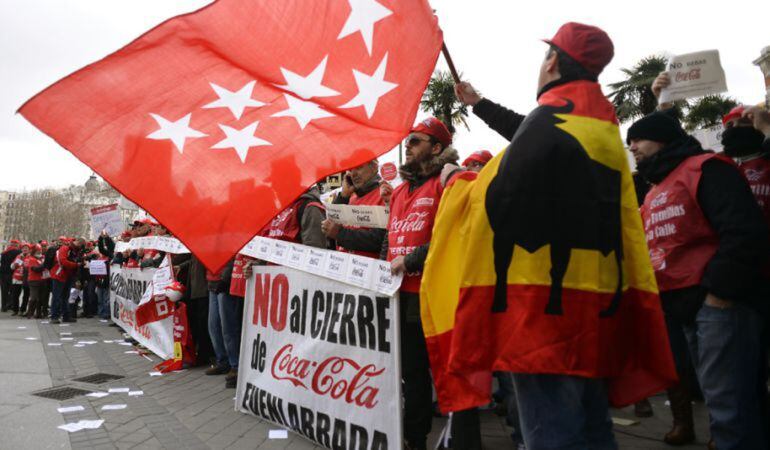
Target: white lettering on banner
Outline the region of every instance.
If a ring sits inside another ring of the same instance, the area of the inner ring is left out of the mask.
[[[126,249],[149,249],[161,251],[173,254],[185,254],[190,252],[178,239],[167,236],[147,236],[143,237],[134,238],[129,241],[127,246],[120,246],[120,250],[116,244],[116,251],[122,251]]]
[[[389,212],[388,208],[384,206],[374,205],[357,205],[331,204],[326,206],[326,218],[344,226],[375,228],[387,228],[388,224]]]
[[[247,281],[236,400],[237,409],[288,429],[325,448],[399,449],[402,441],[399,356],[398,297],[379,295],[373,291],[280,266],[255,266],[253,276]],[[373,265],[386,262],[361,258],[348,266]]]
[[[400,287],[403,275],[390,275],[390,264],[376,259],[335,251],[316,248],[294,243],[279,241],[261,236],[257,236],[240,250],[241,254],[269,262],[288,266],[298,270],[367,289],[386,295],[393,295]],[[356,263],[351,265],[351,259],[355,259]],[[384,272],[387,265],[387,276]],[[297,264],[301,257],[301,263]]]
[[[700,97],[711,94],[715,94],[727,91],[725,75],[721,65],[718,49],[674,56],[670,59],[668,65],[668,72],[671,82],[669,86],[661,91],[659,102],[664,103],[690,98]]]
[[[110,273],[110,308],[112,321],[119,325],[128,334],[163,359],[170,359],[174,355],[173,328],[173,315],[140,327],[136,325],[136,312],[143,294],[150,288],[156,269],[123,268],[117,265],[112,265]],[[168,305],[163,301],[164,306],[157,306],[159,317],[168,313]]]

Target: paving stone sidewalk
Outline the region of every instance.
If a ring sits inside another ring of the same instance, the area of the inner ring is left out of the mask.
[[[95,319],[81,319],[67,326],[49,324],[44,320],[25,320],[0,312],[0,350],[3,363],[0,369],[0,424],[0,448],[29,449],[286,449],[294,450],[320,448],[289,432],[289,438],[282,440],[268,439],[268,431],[277,427],[234,410],[234,389],[225,389],[223,377],[205,376],[203,367],[157,376],[149,376],[160,359],[153,355],[146,358],[131,352],[134,347],[122,345],[122,330]],[[651,398],[656,415],[632,426],[616,426],[616,434],[621,449],[668,449],[660,440],[671,422],[664,396]],[[512,449],[509,432],[502,419],[485,410],[482,414],[482,432],[485,449]],[[132,391],[142,391],[143,395],[130,396],[126,393],[113,393],[99,399],[81,395],[61,401],[31,395],[47,388],[62,386],[79,388],[87,392],[107,392],[111,388],[128,388]],[[707,415],[702,405],[695,405],[699,444],[683,448],[704,448],[707,440]],[[105,420],[100,428],[69,433],[56,427],[62,424],[95,419]],[[99,384],[74,381],[74,379],[98,373],[116,375],[124,378]],[[429,444],[435,444],[446,420],[436,418]],[[83,405],[83,411],[60,414],[56,408]],[[613,416],[634,419],[631,408],[613,412]],[[125,409],[104,411],[102,406],[125,403]],[[95,342],[76,347],[78,342]]]

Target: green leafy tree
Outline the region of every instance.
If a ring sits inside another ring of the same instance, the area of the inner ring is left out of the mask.
[[[456,125],[462,125],[468,130],[466,119],[468,115],[468,108],[457,99],[454,92],[454,81],[451,75],[448,71],[436,71],[430,81],[422,97],[421,104],[421,108],[439,119],[450,128],[453,133]]]
[[[658,102],[651,89],[652,84],[658,74],[666,69],[667,60],[664,56],[653,55],[642,59],[631,69],[625,68],[620,70],[626,75],[624,80],[608,85],[613,90],[609,95],[615,107],[619,122],[625,122],[640,117],[655,111]]]
[[[721,124],[721,118],[737,105],[737,102],[732,98],[718,94],[716,95],[710,95],[702,97],[691,103],[683,119],[683,124],[688,131],[692,131],[699,128],[706,128]]]

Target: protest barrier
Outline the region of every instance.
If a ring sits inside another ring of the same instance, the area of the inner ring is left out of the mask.
[[[247,282],[236,401],[236,409],[284,427],[325,448],[394,449],[401,447],[400,347],[398,325],[398,298],[283,266],[257,266]]]
[[[123,268],[117,265],[113,265],[110,270],[110,308],[112,320],[134,339],[160,357],[167,360],[174,356],[173,322],[173,309],[168,302],[159,302],[152,305],[159,310],[153,312],[156,320],[139,327],[137,321],[137,311],[143,297],[151,286],[154,277],[160,269],[147,268],[143,269],[133,268]]]

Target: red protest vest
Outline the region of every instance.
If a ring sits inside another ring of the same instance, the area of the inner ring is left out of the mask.
[[[126,268],[140,268],[140,262],[133,258],[129,258],[124,264],[125,269]]]
[[[752,160],[737,163],[740,170],[746,179],[762,211],[767,222],[770,223],[770,160],[762,157],[759,157]]]
[[[351,195],[348,205],[369,205],[384,206],[384,202],[381,197],[379,188],[375,188],[364,196],[360,197],[354,193]],[[368,252],[364,251],[348,250],[339,245],[337,248],[338,251],[350,253],[373,258],[379,258],[379,252]],[[361,229],[365,227],[347,226],[344,228],[353,229]]]
[[[641,212],[653,269],[661,292],[698,285],[701,281],[706,266],[717,250],[718,244],[718,236],[706,219],[697,201],[697,189],[702,173],[703,163],[717,156],[711,153],[687,158],[660,183],[649,191],[641,208]]]
[[[22,284],[23,280],[24,268],[24,259],[25,257],[21,254],[19,254],[12,263],[15,267],[12,274],[12,279],[14,282],[14,284]]]
[[[28,281],[39,281],[43,280],[43,272],[36,272],[30,268],[38,266],[42,264],[42,260],[30,255],[24,261],[24,267],[27,271],[28,277]]]
[[[388,251],[387,260],[391,261],[398,256],[404,256],[410,253],[417,247],[428,243],[431,239],[433,226],[443,189],[440,182],[439,176],[435,176],[410,192],[408,182],[403,183],[394,189],[391,199],[391,204],[388,228]],[[402,282],[401,289],[406,292],[419,293],[422,272],[406,273]]]
[[[51,278],[60,282],[65,282],[69,280],[78,268],[78,263],[69,260],[70,247],[66,245],[62,245],[57,251],[55,257],[55,262],[50,273]]]
[[[301,225],[298,216],[299,208],[303,202],[308,201],[305,199],[299,199],[272,219],[272,220],[259,234],[260,236],[297,243],[301,243]],[[305,209],[312,206],[325,210],[324,206],[320,202],[311,201],[306,203]]]
[[[244,263],[254,259],[241,254],[237,254],[234,260],[229,293],[230,295],[240,297],[245,297],[245,293],[246,281],[243,274]]]

